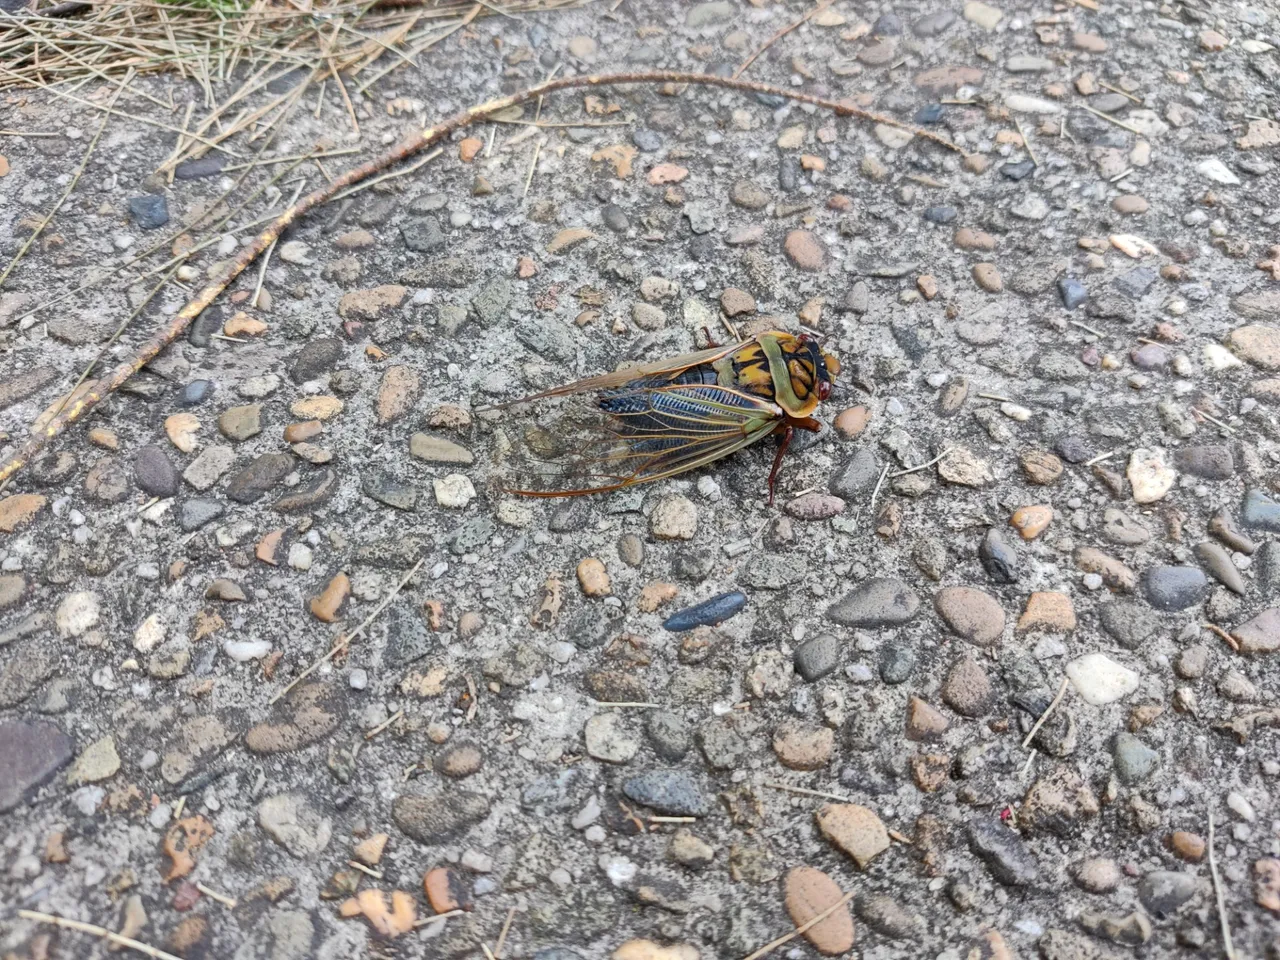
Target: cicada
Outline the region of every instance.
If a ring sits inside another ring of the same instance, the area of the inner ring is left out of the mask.
[[[817,432],[821,426],[812,413],[830,394],[840,363],[811,337],[770,330],[734,343],[588,378],[502,405],[538,411],[508,443],[500,485],[506,492],[528,496],[571,496],[612,491],[677,475],[713,463],[774,434],[780,439],[767,484],[771,504],[782,460],[797,428]],[[558,405],[558,409],[543,412],[544,404]]]

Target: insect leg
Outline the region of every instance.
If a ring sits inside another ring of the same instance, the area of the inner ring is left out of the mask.
[[[782,435],[768,480],[769,500],[769,505],[772,506],[774,502],[776,481],[780,470],[781,463],[794,434],[794,428],[790,423],[779,428]]]

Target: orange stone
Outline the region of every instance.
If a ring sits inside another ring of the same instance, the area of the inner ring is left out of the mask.
[[[26,526],[47,503],[47,498],[37,494],[18,494],[0,500],[0,532],[11,533]]]
[[[825,160],[821,157],[809,154],[802,154],[800,159],[802,168],[807,171],[818,171],[820,172],[825,170]]]
[[[1052,507],[1046,504],[1040,504],[1020,508],[1011,515],[1010,524],[1019,532],[1023,539],[1029,541],[1035,539],[1048,527],[1052,520]]]
[[[1179,857],[1189,862],[1198,862],[1204,857],[1207,847],[1204,839],[1197,834],[1187,831],[1178,830],[1172,833],[1169,838],[1170,849]]]
[[[256,546],[255,555],[259,561],[272,565],[279,565],[276,556],[285,530],[281,528],[269,532]]]
[[[523,256],[518,258],[517,263],[517,276],[522,279],[527,279],[535,275],[538,271],[537,264],[529,257]]]
[[[387,833],[378,833],[366,839],[354,847],[353,851],[354,857],[369,866],[376,866],[380,861],[389,838]]]
[[[871,411],[865,406],[859,405],[842,411],[836,418],[834,425],[837,432],[845,439],[853,439],[860,435],[866,427],[871,416]]]
[[[346,574],[339,572],[330,582],[320,596],[313,598],[310,602],[311,613],[318,619],[324,622],[333,622],[339,619],[339,613],[342,605],[350,593],[350,579]]]
[[[1043,591],[1030,594],[1024,612],[1017,622],[1016,632],[1021,633],[1036,631],[1055,633],[1066,633],[1074,631],[1077,622],[1071,599],[1067,594],[1049,591]]]
[[[242,311],[238,311],[224,323],[223,333],[227,336],[257,336],[267,331],[268,325],[264,322],[253,317]]]
[[[581,588],[586,595],[599,597],[608,596],[611,592],[610,578],[604,565],[598,558],[587,557],[578,564],[576,571]]]
[[[675,183],[682,181],[687,177],[689,172],[687,168],[671,163],[663,163],[654,166],[648,173],[648,182],[652,185]]]
[[[835,881],[824,872],[812,867],[802,866],[791,869],[785,879],[785,906],[794,924],[801,927],[841,901],[844,895]],[[807,928],[804,935],[818,952],[824,955],[833,956],[848,952],[853,946],[855,934],[853,921],[847,903],[839,906],[825,918]]]
[[[473,906],[466,881],[458,871],[447,867],[437,867],[426,872],[423,882],[424,893],[432,909],[438,914],[458,910],[470,910]]]
[[[818,810],[815,816],[820,830],[825,838],[855,861],[859,868],[865,870],[875,857],[887,850],[890,844],[886,827],[875,812],[863,806],[845,803],[841,804],[826,804]]]
[[[288,425],[284,430],[283,436],[285,441],[292,444],[307,441],[319,435],[324,430],[320,420],[309,420]]]
[[[645,613],[652,613],[675,598],[678,593],[678,589],[674,584],[663,582],[656,582],[645,585],[636,604],[639,611]]]
[[[483,147],[483,140],[473,137],[469,137],[462,140],[459,145],[459,156],[463,163],[471,163]]]

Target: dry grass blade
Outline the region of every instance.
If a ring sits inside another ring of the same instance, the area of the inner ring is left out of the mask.
[[[40,912],[19,909],[16,914],[22,918],[96,936],[119,946],[127,948],[143,954],[156,960],[182,960],[182,958],[134,939],[116,933],[100,926]]]

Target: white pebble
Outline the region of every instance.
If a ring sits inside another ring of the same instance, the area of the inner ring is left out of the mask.
[[[226,655],[237,662],[245,662],[264,658],[271,652],[272,646],[270,642],[265,640],[226,640],[223,645],[223,650]]]
[[[1232,791],[1227,794],[1227,804],[1230,809],[1240,817],[1249,822],[1254,822],[1256,818],[1255,812],[1252,806],[1246,798],[1240,792]]]
[[[442,478],[433,480],[433,489],[438,505],[448,508],[460,509],[465,507],[476,495],[475,489],[469,478],[461,474],[450,474]]]
[[[368,678],[367,671],[362,668],[356,668],[351,671],[348,677],[348,683],[351,688],[355,690],[365,690],[368,684]]]
[[[1096,573],[1086,573],[1082,579],[1084,587],[1091,591],[1095,591],[1101,589],[1103,585],[1103,580],[1102,576]]]
[[[294,542],[290,547],[288,555],[288,563],[290,567],[302,571],[310,570],[313,560],[313,552],[310,547],[303,543]]]
[[[1073,686],[1085,701],[1095,706],[1101,706],[1122,699],[1135,691],[1139,684],[1139,674],[1101,653],[1092,653],[1080,657],[1070,662],[1066,668],[1066,673]]]

